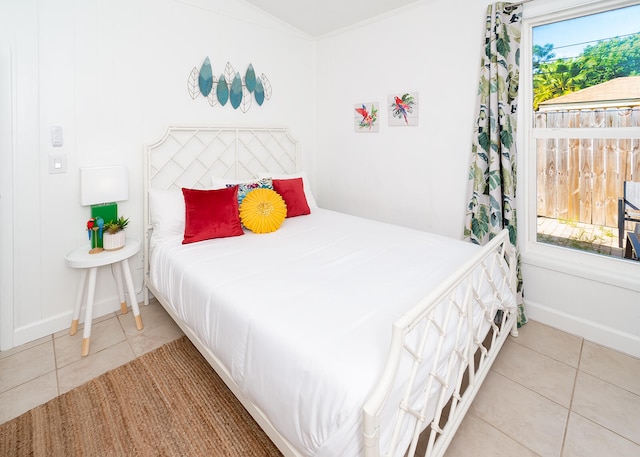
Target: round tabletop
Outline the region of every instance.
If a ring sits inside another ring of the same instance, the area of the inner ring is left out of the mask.
[[[136,239],[127,237],[125,245],[123,248],[113,251],[104,251],[94,254],[88,254],[91,248],[89,243],[74,249],[65,255],[65,261],[68,266],[74,268],[90,268],[108,265],[124,260],[136,254],[140,249],[140,241]]]

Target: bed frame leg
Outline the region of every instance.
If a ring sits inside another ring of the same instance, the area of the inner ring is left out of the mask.
[[[519,335],[518,327],[517,323],[517,319],[516,319],[513,324],[513,326],[510,333],[512,337],[518,337]]]

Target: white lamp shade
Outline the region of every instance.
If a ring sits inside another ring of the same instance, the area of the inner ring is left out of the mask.
[[[80,168],[81,192],[81,205],[84,206],[107,203],[111,203],[128,199],[128,170],[126,166],[119,165],[117,166],[105,166]]]

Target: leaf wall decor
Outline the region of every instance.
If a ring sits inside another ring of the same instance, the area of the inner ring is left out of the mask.
[[[272,88],[271,84],[269,80],[263,72],[261,75],[261,79],[264,91],[264,97],[268,100],[270,100],[272,93]]]
[[[250,93],[254,91],[256,84],[256,77],[254,69],[252,65],[253,64],[249,64],[245,76],[245,83],[246,87]]]
[[[198,74],[199,74],[198,70],[195,66],[191,71],[188,78],[187,87],[189,94],[192,99],[196,99],[200,93],[198,83]]]
[[[225,66],[224,72],[224,76],[226,81],[228,85],[231,85],[232,81],[236,74],[236,72],[232,65],[228,61]]]
[[[242,86],[242,101],[240,105],[240,110],[244,113],[246,113],[250,108],[252,104],[252,100],[251,93],[246,86]]]
[[[256,81],[256,86],[254,90],[254,94],[256,101],[259,106],[261,106],[264,101],[265,97],[264,86],[263,88],[262,80],[260,79]]]
[[[216,94],[219,102],[223,107],[227,103],[229,96],[229,89],[224,74],[222,74],[219,79],[217,85],[216,90]]]
[[[211,91],[207,97],[207,100],[212,107],[218,104],[217,94],[217,90],[211,90]],[[214,76],[213,79],[213,85],[217,87],[217,80]]]
[[[208,56],[203,63],[199,73],[198,80],[199,89],[203,96],[207,97],[211,91],[213,86],[213,75],[210,61]]]
[[[236,109],[238,108],[242,100],[242,89],[243,87],[241,78],[240,73],[236,73],[235,77],[233,79],[231,86],[230,97],[230,101],[233,108]]]
[[[197,66],[192,68],[188,76],[187,87],[190,97],[194,100],[202,94],[211,107],[218,105],[225,106],[229,100],[232,107],[246,113],[253,104],[253,99],[260,106],[272,97],[272,84],[263,72],[260,77],[256,77],[256,73],[253,64],[249,63],[244,75],[236,71],[230,62],[226,62],[224,70],[218,78],[214,76],[211,61],[207,55],[199,70]]]

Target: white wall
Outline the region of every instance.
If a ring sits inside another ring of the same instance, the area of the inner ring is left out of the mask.
[[[466,184],[482,38],[487,0],[457,0],[454,11],[449,0],[428,0],[391,15],[318,41],[318,133],[317,172],[319,205],[366,217],[426,230],[457,238],[461,238],[466,201]],[[519,192],[519,229],[523,259],[525,300],[530,318],[640,357],[640,266],[619,260],[597,258],[584,254],[571,255],[564,249],[552,249],[543,256],[531,249],[535,237],[525,226],[528,221],[535,228],[535,217],[527,218],[525,200],[531,194],[535,203],[535,185],[525,179],[527,150],[524,146],[524,138],[520,137]],[[353,133],[354,103],[377,101],[385,107],[387,94],[405,90],[420,92],[419,126],[415,127],[388,127],[388,113],[382,109],[380,133]],[[561,10],[579,4],[612,4],[590,0],[537,0],[525,6],[525,17],[528,8]]]
[[[241,2],[218,0],[82,0],[1,0],[2,39],[15,41],[15,56],[17,114],[15,151],[2,150],[2,157],[16,156],[13,197],[14,229],[14,306],[9,311],[3,302],[2,350],[69,327],[79,273],[65,266],[64,253],[88,241],[84,227],[91,211],[79,204],[79,167],[123,163],[130,169],[130,200],[119,204],[119,213],[131,218],[128,234],[142,239],[143,146],[159,138],[168,124],[228,124],[289,126],[298,141],[303,165],[313,177],[315,60],[313,39]],[[199,67],[208,55],[216,75],[221,74],[227,61],[243,73],[251,62],[258,74],[265,72],[273,86],[272,99],[243,113],[228,106],[211,108],[204,98],[192,100],[187,91],[187,78],[193,66]],[[95,316],[119,309],[115,284],[108,269],[101,269],[98,279]],[[48,157],[52,152],[66,154],[68,173],[52,174],[48,173]],[[137,290],[142,291],[141,253],[130,261]],[[50,130],[53,125],[63,126],[64,146],[52,148]]]
[[[462,235],[467,177],[474,112],[474,101],[486,2],[467,0],[456,3],[456,11],[451,19],[451,1],[433,0],[408,7],[396,14],[318,41],[318,140],[317,173],[319,205],[367,217],[457,237]],[[419,125],[412,127],[388,127],[387,95],[401,91],[419,92]],[[360,102],[380,102],[380,133],[354,133],[354,105]],[[451,27],[444,26],[445,19],[452,20]]]

